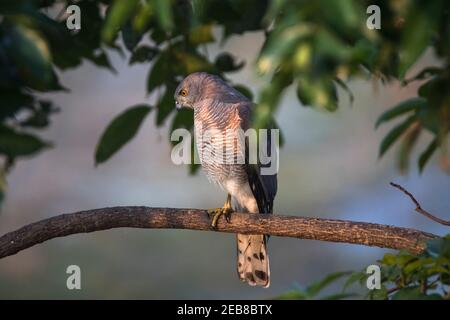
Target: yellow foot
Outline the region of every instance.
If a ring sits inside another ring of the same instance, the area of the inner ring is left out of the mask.
[[[231,204],[231,195],[229,194],[228,193],[226,201],[223,207],[221,208],[217,208],[208,210],[208,213],[212,220],[211,225],[214,229],[217,225],[218,220],[222,214],[225,216],[227,222],[229,223],[231,218],[230,214],[233,212]]]
[[[224,215],[226,219],[227,222],[230,222],[231,215],[230,214],[234,211],[229,207],[222,207],[224,208],[219,208],[209,209],[208,212],[209,215],[212,220],[211,222],[211,226],[214,228],[217,226],[218,220],[222,214],[223,215]]]

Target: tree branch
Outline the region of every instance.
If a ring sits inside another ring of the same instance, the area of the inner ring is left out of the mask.
[[[390,182],[390,185],[398,189],[407,195],[412,201],[416,206],[415,211],[434,221],[443,225],[450,226],[450,221],[447,221],[437,217],[433,215],[427,211],[422,208],[420,204],[410,192],[400,185],[392,182]]]
[[[292,216],[232,213],[230,224],[221,217],[216,229],[211,228],[209,216],[205,210],[193,209],[160,208],[140,207],[112,207],[84,211],[56,216],[30,224],[0,237],[0,258],[6,257],[53,238],[67,236],[72,234],[92,232],[122,227],[143,228],[183,229],[251,234],[266,234],[276,236],[356,244],[395,249],[406,249],[414,253],[418,253],[424,250],[426,240],[437,237],[432,234],[412,229],[378,224],[338,220]]]

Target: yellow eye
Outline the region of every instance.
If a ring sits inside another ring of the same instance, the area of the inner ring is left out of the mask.
[[[179,94],[182,96],[185,96],[183,97],[187,96],[187,91],[184,89],[182,89]]]

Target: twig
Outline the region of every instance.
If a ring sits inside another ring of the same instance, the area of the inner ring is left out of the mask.
[[[404,193],[408,196],[409,196],[412,201],[416,206],[415,211],[434,221],[443,225],[450,226],[450,221],[444,220],[435,216],[431,214],[427,211],[422,208],[420,204],[410,192],[400,185],[392,182],[390,182],[390,185],[398,189]]]
[[[394,287],[392,288],[387,290],[387,295],[391,294],[401,289],[400,287]]]
[[[20,251],[56,237],[62,237],[79,233],[85,233],[122,227],[143,228],[184,229],[249,234],[266,234],[276,236],[356,244],[395,249],[406,249],[413,253],[420,253],[425,249],[427,240],[438,236],[413,229],[362,222],[280,215],[232,213],[229,223],[220,218],[217,227],[213,229],[207,211],[198,209],[155,208],[145,207],[112,207],[59,215],[30,224],[0,237],[0,258],[15,254]]]

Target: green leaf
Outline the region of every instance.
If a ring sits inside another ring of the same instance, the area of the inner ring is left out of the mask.
[[[0,3],[0,13],[3,14],[17,14],[26,12],[30,12],[32,10],[37,10],[37,3],[33,1],[3,1],[1,2]]]
[[[108,10],[104,25],[101,31],[101,35],[104,42],[110,43],[115,37],[122,26],[126,23],[136,10],[139,0],[129,0],[125,1],[121,0],[115,0]]]
[[[124,145],[135,136],[143,120],[151,110],[151,107],[147,105],[137,105],[128,109],[124,112],[120,114],[111,122],[103,133],[97,146],[95,154],[95,164],[97,165],[106,161]]]
[[[419,96],[427,98],[427,108],[423,108],[419,111],[418,116],[423,127],[436,135],[442,133],[442,130],[449,130],[447,125],[450,121],[450,119],[447,112],[443,111],[450,103],[450,98],[448,94],[448,89],[450,85],[450,79],[445,76],[435,76],[420,86],[418,90]]]
[[[424,152],[420,155],[418,162],[419,170],[420,173],[422,173],[425,166],[428,161],[437,148],[439,144],[438,142],[439,140],[438,138],[434,138],[431,142],[427,147]]]
[[[174,25],[172,10],[172,1],[170,0],[153,0],[153,4],[155,9],[157,18],[160,25],[165,31],[170,31],[173,29]]]
[[[382,286],[381,289],[377,289],[371,290],[368,292],[368,298],[371,300],[386,300],[388,297],[388,293],[386,288],[384,287],[386,286]]]
[[[189,34],[188,37],[190,43],[194,45],[196,45],[214,42],[214,37],[212,32],[213,30],[213,25],[211,24],[207,24],[205,25],[200,25],[195,27],[191,29]]]
[[[417,120],[415,116],[411,116],[403,122],[392,129],[383,139],[380,145],[379,154],[380,159],[385,153],[400,136]]]
[[[214,65],[211,64],[205,57],[201,55],[197,52],[190,52],[182,50],[176,49],[178,50],[173,50],[173,55],[176,60],[171,63],[175,63],[174,67],[178,72],[180,74],[186,76],[192,73],[201,71],[210,73],[217,74],[217,71]]]
[[[188,108],[184,108],[182,109],[177,111],[175,116],[172,122],[171,129],[172,133],[175,129],[182,128],[189,130],[193,127],[194,121],[193,114],[192,110],[186,109]],[[176,143],[178,142],[173,142]]]
[[[352,272],[344,284],[343,287],[342,291],[344,291],[354,283],[357,282],[362,282],[368,276],[363,272]]]
[[[348,298],[356,297],[359,296],[355,293],[336,293],[338,294],[334,294],[323,297],[319,300],[340,300]]]
[[[269,73],[277,69],[282,62],[287,60],[288,57],[302,40],[306,39],[312,35],[315,29],[313,25],[304,23],[277,29],[270,33],[270,35],[267,41],[267,45],[263,48],[257,62],[258,71],[263,74]]]
[[[431,98],[430,97],[438,86],[439,78],[440,77],[434,77],[424,83],[421,84],[418,90],[418,93],[420,97],[429,98]]]
[[[315,34],[314,39],[315,53],[319,54],[332,59],[332,60],[345,61],[350,58],[353,53],[351,48],[343,41],[337,36],[333,33],[326,29],[322,28]]]
[[[153,5],[150,1],[145,1],[140,5],[134,18],[132,24],[135,31],[140,33],[145,31],[146,28],[150,23],[152,19],[154,14],[154,10]]]
[[[317,295],[322,289],[330,284],[335,281],[345,276],[347,276],[352,273],[350,272],[336,272],[328,275],[323,279],[309,286],[305,290],[308,296],[313,297]]]
[[[284,69],[280,69],[277,73],[274,74],[270,82],[262,91],[260,95],[260,101],[254,111],[252,119],[253,127],[254,129],[263,128],[267,128],[273,121],[273,114],[277,107],[282,94],[285,89],[292,84],[293,79],[291,73]]]
[[[74,39],[71,35],[65,24],[51,18],[42,11],[35,10],[27,12],[27,14],[21,13],[10,18],[17,24],[20,24],[26,26],[39,32],[46,41],[52,54],[52,62],[60,68],[66,68],[69,66],[73,67],[78,65],[81,61],[77,50],[73,50],[75,47]],[[67,50],[67,48],[71,48],[72,50]]]
[[[164,94],[160,99],[158,102],[157,108],[157,112],[156,121],[157,126],[161,126],[165,121],[170,114],[175,110],[175,102],[173,97],[173,93],[174,93],[176,88],[174,84],[167,85]]]
[[[221,53],[216,57],[215,61],[215,65],[220,71],[225,72],[232,72],[240,70],[245,64],[244,61],[243,61],[239,63],[236,62],[233,56],[228,53]]]
[[[170,78],[171,74],[171,63],[170,56],[168,52],[162,52],[158,57],[154,64],[149,72],[147,80],[147,93],[151,94],[150,93],[159,86],[163,84]]]
[[[416,260],[412,261],[405,265],[403,269],[403,273],[407,275],[416,272],[420,269],[426,266],[431,265],[434,261],[434,259],[430,257],[431,258],[420,258]]]
[[[38,31],[19,24],[8,24],[7,31],[11,40],[7,48],[11,60],[15,63],[16,71],[24,84],[34,89],[45,90],[53,84],[53,72],[51,64],[51,53],[47,43]]]
[[[105,51],[101,50],[99,52],[93,53],[86,57],[88,59],[92,62],[97,66],[99,67],[103,67],[107,68],[111,71],[115,73],[116,73],[116,71],[110,62],[108,57]]]
[[[447,238],[441,238],[429,240],[427,243],[427,249],[426,249],[428,254],[433,257],[444,257],[448,259],[450,259],[450,238],[446,237]]]
[[[287,292],[276,297],[273,299],[280,300],[305,300],[309,298],[308,294],[299,290],[292,290],[288,292]]]
[[[283,10],[287,6],[285,5],[289,3],[292,1],[286,0],[278,0],[274,1],[270,1],[268,9],[264,18],[264,20],[266,24],[270,24]]]
[[[189,166],[189,174],[191,175],[195,175],[198,171],[200,169],[201,165],[197,163],[195,163],[195,156],[197,151],[196,148],[195,143],[191,143],[191,163]]]
[[[262,26],[262,21],[268,6],[268,0],[228,0],[226,1],[210,1],[214,3],[212,10],[219,11],[216,13],[223,17],[228,17],[223,22],[225,28],[224,33],[224,39],[232,34],[241,34],[247,31],[261,30]],[[224,12],[217,10],[217,3],[229,4],[228,8],[223,9],[229,12]],[[228,14],[231,10],[235,14]],[[235,19],[232,15],[236,14]]]
[[[350,105],[353,105],[354,100],[354,96],[351,90],[346,83],[337,77],[333,80],[348,94],[350,102]]]
[[[54,107],[52,103],[44,100],[40,100],[37,106],[34,106],[31,113],[22,121],[20,123],[21,126],[24,127],[43,128],[48,126],[50,122],[50,116],[54,113],[58,112],[59,110],[58,108]]]
[[[31,95],[21,92],[17,90],[0,90],[0,120],[4,120],[6,118],[14,116],[17,112],[23,108],[29,108],[33,103],[33,98]]]
[[[278,296],[274,299],[285,300],[297,300],[314,299],[321,290],[333,282],[341,278],[350,274],[350,272],[337,272],[330,274],[323,279],[314,283],[309,286],[304,290],[299,288],[287,292]],[[326,296],[322,299],[328,300],[335,299],[342,299],[353,296],[355,295],[351,293],[338,293]]]
[[[42,141],[42,140],[35,136],[27,133],[21,133],[17,132],[10,128],[3,125],[0,128],[0,154],[2,154],[12,158],[19,156],[29,156],[41,151],[45,148],[50,147],[50,143]]]
[[[323,9],[322,13],[332,25],[333,27],[342,32],[351,34],[352,35],[357,32],[358,32],[364,20],[363,13],[365,10],[359,6],[359,1],[347,0],[341,0],[337,1],[331,0],[322,0],[318,3],[320,3]]]
[[[438,300],[443,299],[438,295],[434,294],[428,295],[426,295],[421,292],[419,287],[406,287],[408,288],[403,288],[399,290],[392,296],[392,300]]]
[[[324,109],[328,111],[333,111],[337,110],[338,104],[336,88],[334,84],[331,80],[325,78],[321,79],[316,79],[312,80],[304,77],[301,77],[298,81],[297,92],[297,96],[301,103],[306,106],[311,106],[318,107]]]
[[[441,280],[443,284],[448,286],[449,284],[450,286],[450,275],[447,271],[447,273],[442,273],[441,276]]]
[[[394,254],[390,253],[386,253],[380,261],[380,263],[384,264],[385,265],[389,265],[387,266],[394,265],[396,262],[396,256]]]
[[[414,81],[419,80],[423,80],[432,76],[437,75],[443,72],[443,69],[442,69],[438,67],[426,67],[423,69],[418,73],[414,76],[409,79],[405,80],[403,84],[406,85]]]
[[[142,38],[143,34],[139,32],[136,32],[133,28],[131,21],[129,21],[123,26],[122,30],[121,35],[122,33],[122,38],[126,48],[131,52],[132,52],[137,45],[138,45]]]
[[[145,45],[142,45],[134,50],[129,62],[130,65],[137,63],[141,63],[148,62],[152,61],[155,56],[159,53],[159,49],[158,48]]]
[[[410,263],[418,259],[417,256],[412,255],[408,252],[404,250],[401,250],[396,256],[396,265],[397,265],[403,268]]]
[[[382,265],[381,270],[382,282],[389,282],[389,281],[393,282],[397,282],[400,278],[402,276],[402,272],[401,267],[399,267],[395,262],[394,265],[386,266],[387,265]]]
[[[403,78],[409,69],[423,53],[427,46],[431,44],[431,40],[437,21],[438,21],[432,13],[432,12],[436,13],[436,4],[430,2],[426,4],[424,9],[419,6],[411,6],[410,10],[405,20],[406,22],[403,31],[403,36],[400,45],[399,51],[400,55],[399,72],[400,77]],[[428,12],[423,12],[428,9]]]
[[[360,63],[365,66],[370,70],[373,70],[374,67],[377,61],[376,61],[379,50],[378,45],[365,38],[356,41],[356,42],[352,49],[351,57],[353,62]]]
[[[392,108],[383,113],[376,121],[375,128],[378,128],[380,124],[381,124],[394,118],[409,112],[416,110],[420,108],[426,107],[427,104],[426,99],[419,97],[403,101]]]
[[[398,155],[398,165],[400,172],[407,172],[409,165],[409,161],[411,153],[420,135],[421,131],[421,127],[417,125],[412,127],[406,134],[404,138],[401,143],[400,148]]]
[[[197,164],[193,162],[190,165],[189,170],[189,174],[191,175],[195,175],[200,168],[201,167],[200,164]]]

